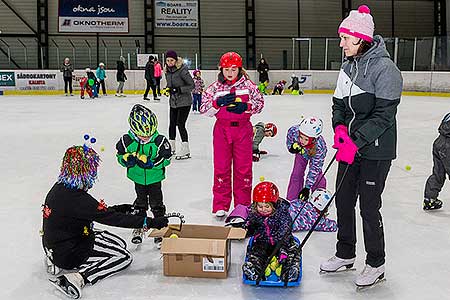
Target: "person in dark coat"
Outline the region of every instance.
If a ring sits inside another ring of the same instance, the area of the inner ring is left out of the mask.
[[[72,81],[73,76],[73,72],[74,70],[69,58],[65,58],[63,63],[60,69],[61,72],[63,72],[63,76],[65,88],[65,95],[68,96],[68,88],[71,96],[73,96]]]
[[[71,298],[80,298],[82,289],[85,284],[94,284],[100,280],[117,273],[128,267],[132,261],[131,253],[127,250],[125,241],[118,236],[105,230],[95,230],[93,221],[107,225],[126,228],[162,228],[167,226],[168,222],[166,216],[151,218],[141,213],[135,214],[132,206],[128,204],[117,205],[108,207],[103,199],[98,201],[88,193],[97,178],[97,171],[100,161],[100,157],[92,147],[84,146],[72,146],[66,150],[57,181],[47,195],[42,209],[43,215],[42,241],[47,260],[47,271],[53,275],[58,275],[61,269],[71,270],[66,273],[50,280],[54,286]]]
[[[190,157],[190,151],[188,137],[188,133],[186,129],[186,122],[189,115],[192,102],[192,91],[194,88],[194,82],[182,58],[173,50],[166,51],[165,73],[167,84],[167,89],[170,95],[169,98],[170,109],[169,126],[169,140],[171,145],[171,149],[175,152],[175,159],[186,159]],[[176,152],[175,142],[176,138],[176,130],[177,126],[181,137],[181,148]]]
[[[125,63],[125,58],[122,56],[120,56],[120,60],[117,61],[117,68],[116,79],[118,83],[117,91],[116,92],[115,96],[118,97],[126,97],[123,92],[123,90],[124,84],[127,79],[127,77],[125,73],[125,66],[124,61]]]
[[[259,74],[259,82],[262,83],[269,82],[269,74],[268,76],[269,67],[267,61],[263,58],[262,57],[257,67],[257,70]]]
[[[145,92],[143,98],[145,100],[151,100],[147,97],[149,92],[150,88],[152,89],[153,97],[155,101],[159,101],[160,100],[158,97],[156,90],[156,80],[154,74],[154,66],[155,68],[154,60],[155,60],[154,56],[150,55],[148,59],[148,61],[145,67],[145,75],[146,83],[147,83]]]
[[[438,130],[439,134],[438,138],[434,141],[432,150],[433,162],[433,166],[432,175],[428,178],[426,182],[424,194],[423,209],[426,210],[431,210],[440,209],[442,206],[442,201],[438,199],[438,196],[441,191],[447,176],[450,178],[450,112],[442,120]]]

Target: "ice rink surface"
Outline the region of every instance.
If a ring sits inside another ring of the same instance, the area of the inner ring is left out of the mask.
[[[439,212],[427,213],[421,209],[424,184],[432,169],[431,147],[441,119],[450,109],[450,98],[405,97],[401,101],[398,113],[398,157],[393,163],[384,194],[382,211],[384,219],[386,246],[386,282],[363,292],[355,292],[354,278],[363,268],[365,257],[360,219],[358,214],[357,271],[331,275],[319,275],[319,264],[334,254],[336,233],[314,233],[304,248],[303,257],[303,278],[299,288],[256,288],[242,284],[240,267],[244,258],[246,241],[232,242],[232,265],[228,279],[224,280],[166,277],[162,275],[162,259],[152,240],[147,238],[141,246],[128,245],[135,259],[127,271],[83,289],[83,299],[247,299],[421,299],[448,299],[450,294],[450,185],[448,181],[441,194],[445,206]],[[0,226],[3,238],[1,250],[2,265],[0,299],[66,299],[48,281],[43,265],[43,254],[39,233],[41,225],[41,205],[58,174],[61,159],[66,148],[75,144],[82,144],[85,132],[97,138],[96,148],[102,159],[98,181],[90,193],[98,199],[103,198],[107,204],[132,203],[135,197],[134,186],[115,159],[115,143],[128,129],[127,116],[134,103],[143,103],[141,95],[124,98],[107,97],[96,100],[81,100],[77,97],[38,96],[0,97],[1,187]],[[187,120],[192,158],[184,161],[173,160],[167,171],[167,178],[163,183],[164,200],[169,212],[180,212],[186,216],[187,223],[223,225],[211,215],[212,159],[212,127],[215,119],[192,113]],[[327,162],[332,158],[331,95],[315,95],[287,96],[267,96],[263,113],[253,116],[252,121],[276,122],[280,134],[272,139],[266,137],[260,148],[270,152],[254,165],[254,184],[262,176],[276,183],[284,197],[294,158],[284,145],[287,128],[299,122],[300,116],[317,115],[325,121],[324,134],[329,147]],[[159,132],[167,136],[168,126],[168,99],[163,97],[161,103],[145,102],[159,116]],[[328,188],[333,192],[336,169],[334,165],[328,176]],[[130,241],[131,230],[107,228]],[[335,218],[334,204],[330,216]],[[407,171],[405,165],[410,165],[412,169]]]

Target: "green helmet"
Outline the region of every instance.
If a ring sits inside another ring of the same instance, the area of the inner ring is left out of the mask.
[[[136,103],[133,107],[130,113],[129,119],[128,119],[131,130],[135,135],[149,137],[153,135],[156,132],[158,124],[157,117],[151,110],[144,106]]]

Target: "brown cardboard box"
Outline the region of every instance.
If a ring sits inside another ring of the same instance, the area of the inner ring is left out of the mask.
[[[231,260],[231,239],[244,239],[246,234],[245,230],[237,228],[219,226],[197,225],[183,225],[181,232],[178,225],[172,225],[161,230],[155,230],[150,233],[149,237],[163,237],[161,252],[163,256],[164,275],[169,276],[178,276],[210,278],[227,278],[229,268]],[[179,238],[170,238],[171,234],[176,234]]]

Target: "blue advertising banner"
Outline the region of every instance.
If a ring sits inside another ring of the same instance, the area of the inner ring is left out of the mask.
[[[59,8],[58,12],[59,20],[59,32],[105,32],[128,33],[128,19],[129,15],[128,8],[128,0],[59,0]]]

